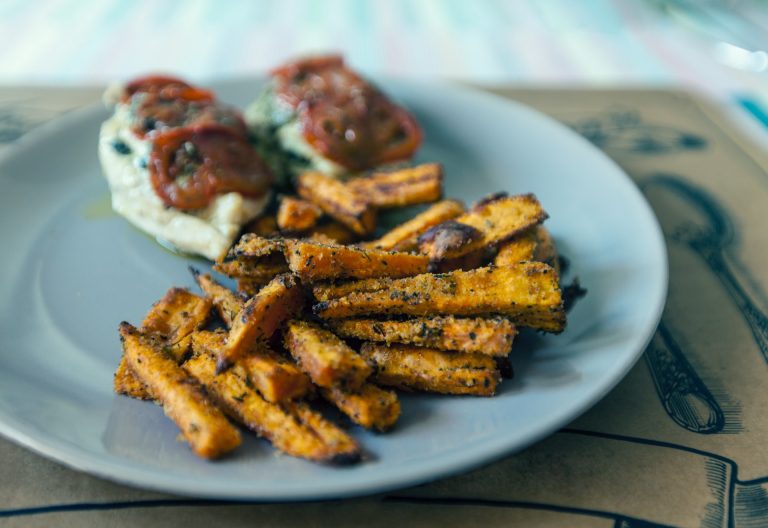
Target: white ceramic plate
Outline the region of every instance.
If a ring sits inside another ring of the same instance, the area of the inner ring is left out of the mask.
[[[419,158],[445,163],[447,195],[470,201],[497,190],[536,193],[552,218],[547,223],[589,293],[570,314],[568,330],[558,336],[523,336],[512,354],[516,378],[503,383],[497,398],[404,395],[402,401],[403,413],[397,429],[382,436],[352,428],[372,458],[351,468],[325,467],[277,454],[267,443],[249,435],[234,455],[216,463],[198,459],[177,438],[178,431],[157,406],[112,394],[112,375],[121,354],[116,328],[120,320],[139,322],[148,307],[172,285],[193,285],[185,259],[175,256],[107,210],[108,192],[96,158],[97,128],[108,112],[100,107],[71,114],[29,134],[0,156],[0,238],[4,252],[0,264],[0,433],[29,448],[72,467],[123,483],[182,494],[220,498],[278,500],[330,498],[370,493],[419,483],[468,469],[520,449],[561,427],[599,400],[625,375],[644,349],[660,317],[667,286],[666,253],[659,227],[647,203],[625,174],[595,148],[559,124],[523,106],[485,94],[440,84],[385,83],[383,87],[415,112],[427,136]],[[254,80],[215,85],[223,99],[243,107],[257,94],[261,83]]]

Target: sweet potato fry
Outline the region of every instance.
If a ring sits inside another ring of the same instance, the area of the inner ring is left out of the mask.
[[[247,378],[266,400],[272,402],[280,402],[300,398],[309,393],[311,389],[311,383],[307,375],[302,372],[293,362],[269,349],[265,344],[257,343],[249,354],[239,359],[237,363],[243,370]],[[207,354],[214,358],[218,357],[226,343],[227,333],[223,332],[198,331],[192,334],[192,349],[197,354]]]
[[[495,266],[506,266],[515,265],[522,262],[535,260],[534,256],[538,241],[536,234],[536,229],[530,229],[502,244],[499,249],[494,261]]]
[[[426,272],[429,264],[428,258],[422,255],[376,250],[367,250],[351,246],[331,245],[305,240],[286,240],[285,258],[291,271],[299,275],[303,282],[309,283],[327,279],[354,278],[365,278],[385,276],[392,277],[406,277]]]
[[[510,267],[490,267],[467,271],[457,271],[445,274],[427,274],[401,279],[368,279],[344,285],[344,290],[353,292],[344,296],[315,304],[313,308],[316,314],[323,318],[332,319],[369,315],[396,314],[423,316],[436,314],[449,315],[478,315],[497,314],[507,316],[516,324],[556,333],[564,330],[565,318],[557,275],[552,268],[542,263],[529,262]]]
[[[396,394],[392,391],[385,390],[367,382],[356,391],[350,391],[339,388],[321,388],[320,392],[323,397],[337,407],[355,423],[369,429],[374,428],[380,431],[384,431],[392,427],[400,416],[400,404]]]
[[[377,343],[364,343],[360,354],[375,367],[374,380],[379,384],[403,389],[451,394],[467,394],[481,396],[493,396],[501,377],[494,358],[486,355],[457,352],[450,352],[408,345],[397,344],[389,346]]]
[[[304,199],[318,206],[327,214],[348,227],[357,234],[362,235],[370,233],[375,229],[376,215],[375,209],[370,206],[368,202],[340,181],[336,179],[317,172],[305,172],[298,177],[297,184],[297,192]]]
[[[237,292],[247,298],[253,297],[255,295],[269,282],[269,279],[263,278],[254,279],[244,278],[238,278],[236,281],[236,286]]]
[[[391,172],[382,172],[349,180],[346,185],[369,203],[378,208],[384,208],[401,207],[415,204],[432,202],[441,198],[443,190],[442,186],[443,174],[442,165],[437,163],[427,163],[418,166],[402,169]]]
[[[186,440],[197,455],[207,458],[217,458],[232,450],[240,444],[241,439],[238,430],[230,424],[218,408],[209,401],[201,388],[171,359],[161,350],[162,343],[142,334],[128,323],[121,323],[119,330],[123,344],[124,355],[131,370],[141,382],[148,386],[150,392],[161,404],[167,416],[177,424]]]
[[[217,366],[220,371],[226,369],[232,363],[247,353],[257,341],[269,339],[285,321],[298,313],[304,305],[305,295],[296,278],[292,275],[284,274],[276,277],[247,302],[235,319],[229,332],[226,345],[217,359]]]
[[[154,399],[146,385],[139,381],[128,366],[127,360],[122,356],[117,369],[114,375],[113,384],[115,393],[125,395],[137,399],[150,400]]]
[[[230,250],[224,259],[226,261],[245,258],[254,259],[265,257],[270,255],[282,253],[284,248],[282,238],[268,238],[256,235],[252,233],[245,233]]]
[[[540,225],[536,230],[537,243],[534,254],[534,260],[546,263],[555,269],[558,274],[560,273],[560,267],[557,249],[553,239],[550,233],[545,227]]]
[[[515,326],[508,320],[502,317],[486,318],[460,318],[452,316],[435,316],[401,320],[349,319],[328,321],[331,329],[341,337],[380,342],[409,344],[436,349],[478,353],[494,356],[506,356],[510,352],[516,331]]]
[[[164,351],[179,363],[189,352],[189,342],[187,338],[191,333],[204,325],[210,316],[211,302],[182,288],[170,288],[162,298],[154,304],[142,322],[141,331],[159,337],[163,342]],[[143,384],[136,380],[123,357],[120,362],[114,377],[114,389],[116,393],[125,395],[139,399],[152,399],[151,395],[144,389]]]
[[[317,325],[303,321],[293,320],[288,323],[285,335],[285,346],[297,362],[302,370],[307,373],[315,384],[321,387],[330,388],[338,386],[351,390],[361,387],[371,372],[370,368],[362,358],[339,338],[329,331],[324,329]]]
[[[222,320],[229,329],[235,317],[242,309],[245,303],[243,298],[228,288],[222,285],[213,279],[210,274],[202,274],[196,269],[190,266],[190,270],[195,280],[207,298],[213,305]]]
[[[533,194],[513,196],[499,196],[483,201],[461,216],[433,227],[419,237],[419,251],[429,256],[431,260],[437,261],[461,256],[481,248],[497,245],[544,221],[548,216]]]
[[[209,394],[229,415],[272,443],[274,447],[290,455],[318,462],[337,463],[349,463],[358,461],[360,457],[360,449],[354,439],[304,404],[288,402],[283,404],[270,403],[249,387],[244,377],[238,374],[238,369],[233,369],[217,374],[215,361],[206,354],[200,354],[187,361],[184,366],[185,370],[205,386]]]
[[[324,212],[314,204],[304,200],[286,196],[281,201],[277,214],[277,225],[282,231],[297,232],[305,231],[314,227]]]
[[[446,200],[437,203],[413,218],[394,228],[378,239],[368,242],[362,243],[361,246],[368,249],[394,250],[401,251],[410,251],[417,248],[419,236],[430,228],[460,215],[466,210],[461,202],[454,200]]]
[[[212,268],[218,272],[233,278],[245,278],[266,283],[278,274],[287,272],[288,268],[282,253],[276,253],[270,255],[258,258],[238,258],[226,261],[217,262]]]

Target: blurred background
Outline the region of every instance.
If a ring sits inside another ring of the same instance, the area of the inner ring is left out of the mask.
[[[153,71],[172,72],[199,82],[217,78],[258,74],[291,56],[318,51],[342,51],[352,65],[371,75],[446,78],[483,84],[572,87],[671,86],[691,89],[723,102],[732,103],[768,123],[766,79],[768,67],[768,2],[760,0],[283,0],[123,0],[0,0],[0,34],[4,38],[0,55],[0,84],[99,84]]]

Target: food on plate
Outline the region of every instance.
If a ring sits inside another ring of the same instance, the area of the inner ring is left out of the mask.
[[[276,221],[280,230],[291,232],[300,232],[308,230],[315,226],[323,213],[321,208],[304,200],[287,196],[282,198],[277,214]]]
[[[246,380],[250,382],[267,401],[274,402],[281,402],[304,397],[310,392],[312,387],[309,378],[292,362],[285,357],[274,352],[264,343],[257,343],[252,353],[238,360],[238,366],[242,371]],[[206,354],[216,359],[221,355],[222,348],[226,345],[227,333],[223,331],[197,331],[192,336],[192,348],[196,355]]]
[[[208,398],[200,385],[196,382],[164,352],[162,342],[142,333],[127,323],[120,323],[120,335],[123,342],[123,350],[128,366],[136,377],[147,387],[149,392],[163,407],[165,414],[177,424],[184,438],[196,454],[205,458],[217,458],[236,448],[241,442],[240,433]]]
[[[443,166],[438,163],[405,166],[421,142],[421,132],[413,117],[344,65],[340,57],[330,56],[296,61],[274,71],[266,91],[248,111],[248,128],[235,109],[218,103],[213,93],[169,77],[142,78],[114,92],[115,115],[103,125],[100,149],[116,209],[144,229],[186,250],[214,259],[213,270],[230,278],[228,282],[190,268],[203,296],[173,287],[151,308],[138,331],[126,322],[119,326],[124,352],[115,374],[115,393],[157,401],[178,425],[193,451],[206,459],[221,456],[240,444],[240,433],[227,419],[247,427],[286,454],[324,463],[360,462],[362,450],[354,438],[323,414],[316,402],[323,398],[342,413],[335,416],[371,430],[390,431],[399,419],[402,404],[395,389],[470,396],[494,396],[503,380],[512,376],[511,351],[519,328],[559,333],[566,325],[565,294],[583,295],[579,284],[561,289],[558,250],[543,222],[549,217],[534,194],[493,193],[466,210],[462,202],[443,198]],[[428,203],[417,215],[382,234],[378,211]],[[257,149],[283,178],[279,198],[269,201],[271,177]]]
[[[427,163],[416,166],[400,169],[389,172],[379,172],[366,176],[354,178],[346,182],[347,187],[366,199],[373,206],[381,209],[433,202],[441,198],[443,189],[443,173],[442,166],[437,163]]]
[[[548,217],[536,197],[530,194],[511,196],[502,193],[488,198],[478,203],[469,211],[453,219],[434,226],[419,237],[419,249],[421,253],[429,255],[432,260],[437,261],[463,256],[481,248],[497,245],[542,222]]]
[[[139,79],[126,85],[109,88],[104,99],[114,107],[113,115],[102,124],[99,141],[99,155],[103,171],[110,187],[113,209],[139,228],[184,252],[202,255],[214,261],[226,251],[246,223],[260,214],[269,200],[272,175],[248,140],[247,130],[238,110],[220,103],[211,92],[171,77],[154,76]]]
[[[406,277],[426,272],[430,261],[426,256],[407,253],[376,250],[369,250],[346,245],[320,243],[309,240],[285,240],[285,256],[290,270],[307,283],[331,279],[385,277]]]
[[[189,337],[191,333],[205,325],[209,318],[210,302],[184,289],[171,287],[162,298],[154,304],[146,315],[141,326],[141,331],[154,337],[163,343],[164,351],[175,361],[179,363],[189,351]],[[114,377],[114,383],[115,393],[124,394],[141,399],[152,399],[146,388],[133,374],[123,356]]]
[[[474,352],[494,356],[506,357],[509,353],[517,331],[513,323],[503,317],[471,318],[463,318],[451,316],[433,316],[401,320],[361,319],[345,319],[328,321],[328,325],[338,336],[368,341],[410,344],[424,347],[467,352]]]
[[[495,394],[497,386],[502,379],[494,358],[482,354],[459,352],[452,352],[401,344],[390,345],[367,342],[362,345],[361,355],[374,366],[373,380],[379,384],[403,389],[450,394],[464,394],[480,396],[491,396]]]
[[[434,204],[426,210],[388,232],[378,239],[362,243],[362,247],[373,249],[404,251],[410,251],[418,248],[418,236],[432,227],[461,215],[465,210],[461,202],[454,200],[446,200]]]
[[[499,314],[507,316],[517,325],[558,333],[565,328],[565,317],[557,274],[550,266],[535,261],[508,267],[488,267],[467,271],[459,271],[443,274],[426,274],[400,279],[366,279],[346,286],[354,290],[344,296],[317,303],[313,306],[314,313],[323,318],[343,318],[379,314],[392,314],[416,316],[441,315],[476,315]]]
[[[331,332],[315,324],[304,321],[293,320],[289,322],[285,334],[285,347],[290,353],[303,371],[307,373],[316,385],[327,388],[340,387],[352,390],[360,388],[371,373],[371,369],[360,356],[342,340]]]
[[[372,233],[375,227],[376,219],[376,211],[364,196],[360,195],[342,182],[319,172],[305,172],[298,177],[296,183],[297,193],[304,199],[316,205],[332,218],[343,224],[358,235],[366,235]]]
[[[217,361],[217,369],[222,372],[238,359],[246,355],[255,345],[268,339],[278,330],[283,323],[298,313],[305,303],[305,293],[295,276],[288,274],[282,274],[275,277],[255,295],[248,300],[236,317],[229,331],[225,345],[220,351]]]
[[[246,111],[246,119],[261,151],[277,175],[284,180],[303,171],[314,170],[335,176],[367,170],[389,163],[407,161],[413,156],[421,142],[421,130],[415,119],[407,110],[391,101],[382,91],[348,67],[341,56],[330,55],[299,59],[272,70],[268,85],[256,100]]]
[[[235,368],[217,374],[215,360],[206,354],[200,354],[187,361],[184,366],[185,370],[200,383],[205,386],[211,396],[232,418],[271,442],[276,448],[290,455],[319,462],[336,463],[348,463],[360,459],[360,448],[353,438],[302,402],[288,402],[280,404],[270,403],[249,386],[245,378]]]
[[[386,390],[370,383],[366,383],[358,389],[353,391],[338,387],[318,389],[322,396],[334,405],[355,423],[367,429],[376,429],[383,432],[392,427],[399,417],[401,408],[397,395],[394,391]]]

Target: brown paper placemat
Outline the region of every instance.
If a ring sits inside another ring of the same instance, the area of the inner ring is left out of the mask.
[[[768,379],[768,298],[763,287],[768,281],[768,237],[764,231],[768,202],[768,158],[745,140],[712,108],[688,94],[664,91],[589,91],[497,90],[500,94],[538,108],[575,129],[617,161],[640,185],[659,217],[667,239],[670,259],[670,292],[662,324],[643,358],[611,394],[568,427],[521,453],[467,474],[414,488],[362,499],[300,504],[232,504],[181,498],[129,488],[73,471],[0,438],[0,524],[10,526],[114,526],[153,525],[195,527],[224,526],[391,526],[395,525],[484,526],[534,525],[647,527],[656,525],[768,527],[768,414],[763,393]],[[99,89],[18,89],[4,88],[0,90],[0,143],[7,143],[46,120],[98,98]]]

